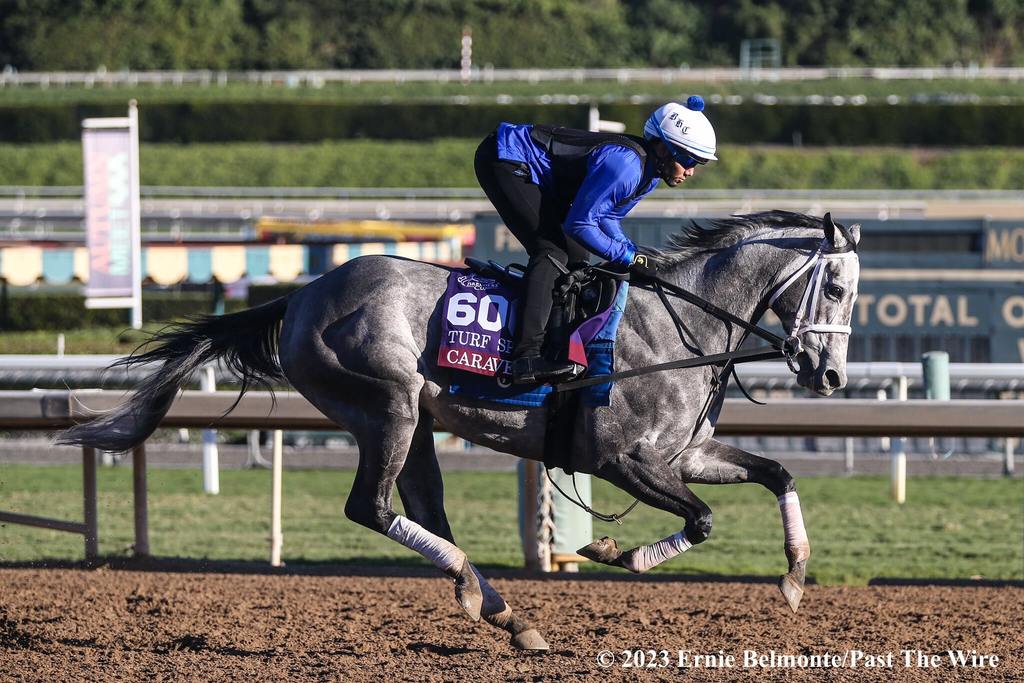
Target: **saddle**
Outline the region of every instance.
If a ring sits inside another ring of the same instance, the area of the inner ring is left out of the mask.
[[[549,358],[576,362],[572,342],[572,333],[588,320],[606,312],[613,304],[618,294],[620,282],[629,276],[586,263],[568,270],[555,261],[562,273],[555,283],[552,312],[547,325],[544,352]],[[546,404],[547,413],[544,449],[544,465],[549,468],[558,467],[571,474],[572,470],[570,457],[574,421],[580,406],[580,391],[552,392]],[[470,269],[483,277],[497,280],[511,287],[519,288],[526,268],[518,263],[505,266],[490,261],[468,258],[464,261]]]
[[[568,269],[555,262],[561,273],[554,286],[552,311],[546,327],[545,345],[542,351],[549,359],[569,360],[570,334],[582,323],[608,309],[615,300],[620,282],[628,279],[628,274],[615,272],[598,265],[580,264]],[[526,267],[515,263],[505,266],[492,261],[467,257],[464,262],[468,268],[483,277],[494,279],[517,289],[521,286]]]

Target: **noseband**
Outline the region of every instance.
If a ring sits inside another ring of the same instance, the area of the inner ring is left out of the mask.
[[[769,300],[769,308],[808,270],[812,270],[803,293],[792,324],[787,332],[783,349],[788,364],[793,373],[798,371],[796,356],[804,350],[800,337],[806,333],[826,333],[851,334],[853,328],[849,325],[840,325],[815,321],[817,306],[823,286],[826,267],[829,261],[843,259],[858,258],[854,244],[850,239],[850,248],[838,251],[825,251],[829,240],[823,239],[817,250],[793,273],[782,282],[774,291]]]

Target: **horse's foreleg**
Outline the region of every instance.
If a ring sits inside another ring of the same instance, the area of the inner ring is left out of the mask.
[[[443,483],[434,448],[431,416],[421,413],[410,451],[403,468],[397,479],[397,487],[406,512],[412,520],[454,547],[455,543],[444,508]],[[475,567],[470,565],[482,593],[480,613],[486,622],[508,632],[513,646],[523,650],[547,650],[548,646],[543,637],[513,610]]]
[[[684,451],[678,460],[681,477],[689,482],[712,484],[723,484],[749,482],[760,483],[776,495],[781,511],[785,537],[785,551],[788,562],[788,572],[780,578],[779,588],[791,609],[795,612],[801,600],[806,576],[806,563],[810,556],[810,547],[793,478],[778,462],[758,456],[712,439],[700,447]]]
[[[712,516],[710,508],[691,491],[680,478],[666,466],[663,460],[653,458],[644,460],[621,458],[594,473],[649,505],[683,517],[686,521],[684,529],[660,541],[640,546],[623,552],[614,539],[605,537],[577,551],[589,559],[606,564],[623,567],[639,574],[670,559],[707,539],[711,532]]]

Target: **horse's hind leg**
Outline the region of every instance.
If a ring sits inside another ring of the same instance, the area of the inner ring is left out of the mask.
[[[345,514],[349,519],[380,533],[419,553],[453,579],[458,602],[474,621],[479,620],[483,598],[479,582],[464,552],[448,539],[440,537],[409,518],[395,513],[392,507],[392,491],[397,478],[402,470],[417,432],[417,419],[382,411],[367,414],[360,420],[345,420],[347,410],[342,406],[334,406],[320,399],[316,406],[340,424],[358,424],[352,431],[359,446],[359,463],[351,492],[345,506]]]
[[[788,562],[788,572],[780,578],[779,588],[791,609],[796,612],[802,597],[806,574],[806,563],[810,556],[810,547],[793,478],[779,462],[761,457],[715,440],[711,440],[700,447],[684,451],[678,460],[680,473],[686,482],[709,484],[724,484],[749,482],[760,483],[777,496],[782,516],[785,535],[785,551]]]
[[[451,544],[455,543],[444,508],[443,483],[434,448],[432,429],[432,419],[428,414],[421,413],[408,456],[397,480],[397,486],[406,513],[412,521]],[[469,564],[479,583],[482,594],[481,616],[489,623],[508,632],[513,646],[523,650],[547,650],[548,646],[540,634],[516,613],[512,609],[476,568]]]
[[[595,471],[596,475],[615,485],[648,505],[677,515],[685,519],[684,529],[660,541],[640,546],[623,552],[614,539],[605,537],[582,548],[577,552],[589,559],[606,564],[623,567],[637,573],[646,571],[672,558],[707,539],[711,532],[712,516],[710,508],[692,492],[662,459],[654,457],[634,458],[625,456],[612,460],[605,466]]]

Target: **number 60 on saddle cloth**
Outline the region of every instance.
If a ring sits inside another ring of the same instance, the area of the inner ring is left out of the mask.
[[[517,288],[466,269],[458,269],[449,274],[447,291],[442,301],[441,338],[437,360],[438,365],[456,370],[449,385],[449,392],[478,399],[523,406],[542,406],[551,390],[549,385],[521,386],[511,384],[511,355],[520,293]],[[614,340],[627,297],[628,283],[622,282],[611,305],[581,323],[570,335],[568,359],[589,369],[589,375],[612,374],[613,370]],[[608,405],[609,382],[582,390],[584,402],[589,405]]]

